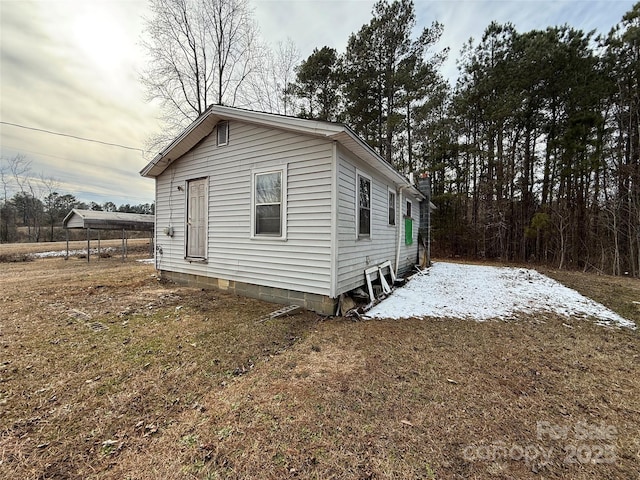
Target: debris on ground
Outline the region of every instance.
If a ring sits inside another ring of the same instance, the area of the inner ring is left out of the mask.
[[[302,311],[302,307],[297,305],[289,305],[281,308],[256,320],[256,323],[261,323],[273,319],[286,316],[294,315]]]

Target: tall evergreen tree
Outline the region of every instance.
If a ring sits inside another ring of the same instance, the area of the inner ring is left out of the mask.
[[[313,118],[328,121],[336,120],[339,115],[340,87],[340,64],[337,52],[335,49],[326,46],[321,49],[314,49],[313,53],[296,68],[296,82],[288,87],[288,91],[302,100],[300,116],[307,118]]]
[[[430,85],[436,75],[435,64],[442,60],[442,54],[426,59],[426,50],[439,40],[443,27],[435,21],[430,28],[426,28],[414,39],[412,33],[416,23],[414,6],[412,0],[397,0],[392,3],[382,0],[374,5],[372,20],[349,38],[344,61],[346,118],[389,163],[394,163],[394,146],[399,138],[404,136],[406,146],[406,136],[410,131],[411,105],[425,100],[426,92],[425,85]]]
[[[619,201],[614,204],[614,214],[618,219],[619,246],[621,258],[634,276],[640,276],[640,3],[636,3],[632,9],[625,14],[621,22],[611,30],[606,39],[606,54],[611,76],[615,81],[615,87],[610,98],[613,106],[613,128],[617,134],[612,140],[612,159],[615,178],[614,187]]]

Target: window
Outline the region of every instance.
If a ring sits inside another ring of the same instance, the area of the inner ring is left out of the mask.
[[[229,130],[229,122],[225,121],[220,121],[217,125],[217,146],[223,146],[228,144]]]
[[[253,202],[252,219],[252,237],[273,237],[282,239],[286,238],[286,168],[278,170],[257,171],[253,173],[252,204]]]
[[[412,245],[413,241],[413,230],[412,207],[412,202],[407,200],[406,205],[406,213],[404,221],[405,221],[405,245]]]
[[[388,224],[395,227],[396,221],[396,193],[390,189],[388,192]]]
[[[370,237],[371,215],[371,179],[358,172],[357,174],[358,201],[357,210],[357,234],[359,238],[364,237]]]
[[[202,179],[192,180],[187,182],[187,200],[186,233],[186,258],[206,259],[207,211],[207,178]]]

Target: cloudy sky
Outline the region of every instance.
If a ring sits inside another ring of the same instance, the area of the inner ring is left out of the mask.
[[[136,204],[154,201],[153,181],[141,178],[138,173],[156,152],[143,152],[146,139],[160,129],[157,106],[146,102],[138,78],[145,65],[145,55],[140,45],[144,16],[148,14],[147,0],[0,0],[0,155],[5,167],[7,159],[23,153],[30,162],[34,175],[57,179],[60,193],[73,193],[79,200]],[[444,24],[444,34],[439,48],[450,47],[450,56],[442,71],[449,79],[456,76],[455,62],[462,45],[470,37],[479,38],[490,21],[512,22],[520,32],[566,24],[588,31],[593,29],[606,34],[635,3],[627,0],[500,0],[414,0],[419,28],[436,20]],[[290,38],[297,46],[303,59],[316,47],[331,46],[343,52],[349,35],[371,19],[372,0],[250,0],[264,41],[272,45]],[[84,141],[73,136],[117,145]],[[55,135],[38,130],[61,133],[68,136]]]

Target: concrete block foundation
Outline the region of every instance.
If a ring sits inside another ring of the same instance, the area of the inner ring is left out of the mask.
[[[335,315],[338,299],[333,299],[327,296],[285,289],[257,285],[229,280],[162,270],[160,272],[161,278],[183,285],[207,289],[212,289],[230,292],[239,295],[285,305],[299,305],[309,310],[326,315]]]

